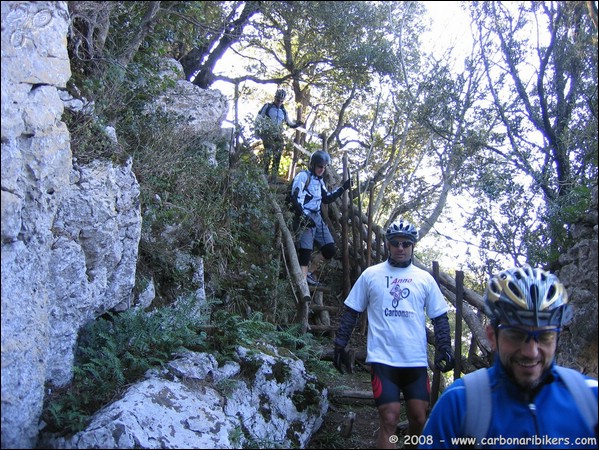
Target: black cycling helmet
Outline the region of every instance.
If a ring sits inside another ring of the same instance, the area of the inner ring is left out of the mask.
[[[325,167],[330,164],[330,157],[328,153],[320,150],[312,153],[309,163],[309,167],[311,171],[314,171],[316,165],[321,165]]]
[[[567,293],[563,285],[555,275],[540,269],[534,269],[527,265],[521,268],[514,268],[503,271],[489,280],[484,300],[487,315],[491,318],[493,325],[501,324],[537,327],[549,326],[560,327],[569,323],[573,315],[572,306],[568,304],[568,298]]]
[[[404,237],[408,238],[411,242],[415,243],[418,238],[418,232],[414,226],[410,223],[406,221],[401,220],[398,222],[394,222],[387,228],[385,237],[388,241],[394,237]]]
[[[278,99],[284,100],[286,97],[286,92],[284,89],[281,88],[276,90],[275,97],[276,101]]]

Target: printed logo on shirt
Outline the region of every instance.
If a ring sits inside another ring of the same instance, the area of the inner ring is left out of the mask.
[[[391,283],[390,293],[392,297],[392,308],[394,309],[385,308],[384,313],[385,317],[402,317],[412,319],[415,315],[413,311],[405,310],[399,310],[397,309],[401,301],[409,297],[410,295],[410,289],[406,287],[402,287],[402,283],[410,282],[412,280],[404,279],[394,279]]]
[[[406,298],[410,295],[410,291],[408,287],[403,287],[398,282],[394,281],[391,288],[390,293],[393,298],[392,303],[393,308],[397,308],[400,301]]]

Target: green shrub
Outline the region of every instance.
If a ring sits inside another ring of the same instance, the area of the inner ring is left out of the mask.
[[[91,323],[81,331],[75,359],[73,379],[69,387],[47,397],[44,407],[43,418],[47,425],[47,430],[63,434],[76,433],[84,428],[89,417],[99,409],[122,395],[127,385],[141,379],[148,369],[161,366],[174,358],[174,354],[183,349],[202,351],[206,348],[205,334],[202,330],[203,323],[192,301],[181,301],[177,307],[163,307],[148,313],[141,310],[129,310],[119,314],[108,313],[103,317]]]

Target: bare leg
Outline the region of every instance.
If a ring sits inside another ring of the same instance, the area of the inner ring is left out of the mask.
[[[429,402],[422,400],[412,399],[406,401],[408,424],[408,436],[420,436],[424,427],[426,421]],[[416,448],[416,445],[405,445],[404,448]]]
[[[380,427],[376,443],[376,448],[381,449],[394,449],[398,447],[396,445],[397,441],[391,437],[393,436],[397,437],[396,430],[400,415],[401,406],[400,402],[394,402],[379,406],[378,408],[380,423]]]

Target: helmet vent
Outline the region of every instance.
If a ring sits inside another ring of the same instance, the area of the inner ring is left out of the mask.
[[[514,273],[514,277],[518,279],[518,280],[522,280],[523,278],[522,273],[519,271],[515,271]]]
[[[530,298],[533,305],[538,305],[539,295],[539,291],[537,285],[531,285],[530,288]],[[535,312],[537,309],[538,308],[535,308]]]
[[[556,285],[552,284],[551,285],[549,288],[547,295],[547,299],[553,299],[557,291],[555,286]]]
[[[533,269],[528,266],[503,271],[490,279],[485,296],[486,312],[496,323],[501,320],[509,324],[532,326],[563,326],[569,323],[573,317],[572,308],[568,303],[567,292],[556,276],[541,269]]]
[[[521,299],[523,298],[523,294],[522,293],[516,284],[511,281],[509,281],[507,286],[512,293],[519,299]]]

